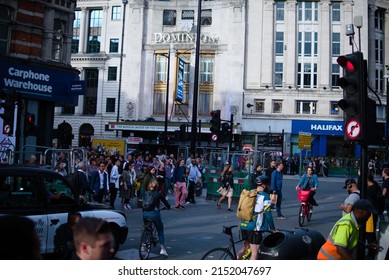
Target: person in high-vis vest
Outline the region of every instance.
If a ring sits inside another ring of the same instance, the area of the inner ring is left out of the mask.
[[[336,223],[332,229],[326,241],[322,246],[318,253],[317,260],[350,260],[355,259],[354,249],[357,248],[359,241],[359,230],[360,226],[366,223],[374,209],[372,203],[366,199],[360,199],[354,203],[352,211],[343,216]]]

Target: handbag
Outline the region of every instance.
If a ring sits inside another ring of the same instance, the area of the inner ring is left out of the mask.
[[[270,199],[272,204],[276,204],[277,202],[278,195],[276,194],[272,194],[274,193],[270,194]]]

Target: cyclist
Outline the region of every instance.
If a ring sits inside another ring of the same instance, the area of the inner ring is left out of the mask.
[[[311,190],[309,195],[308,202],[309,203],[314,206],[319,206],[314,198],[314,196],[319,186],[319,183],[317,175],[313,174],[313,169],[312,167],[308,167],[305,174],[301,177],[297,186],[296,185],[296,190],[300,189],[303,190],[308,191],[306,190]]]
[[[269,186],[270,180],[266,175],[262,175],[257,177],[256,181],[256,185],[257,195],[256,202],[254,210],[253,220],[248,222],[242,221],[240,225],[243,242],[243,247],[237,254],[237,259],[241,259],[245,252],[250,248],[251,252],[250,260],[256,260],[260,251],[260,245],[262,241],[262,231],[269,230],[275,230],[274,222],[272,217],[271,210],[271,202],[269,194]]]
[[[158,237],[160,245],[160,255],[168,256],[165,246],[164,241],[164,226],[161,218],[159,206],[161,201],[166,207],[166,208],[170,210],[171,206],[163,195],[159,192],[158,187],[159,186],[158,182],[155,178],[151,178],[148,185],[146,190],[143,196],[143,202],[145,202],[145,197],[149,194],[145,194],[150,191],[152,195],[152,200],[153,210],[143,210],[143,216],[144,224],[146,224],[148,219],[153,221],[158,233]]]

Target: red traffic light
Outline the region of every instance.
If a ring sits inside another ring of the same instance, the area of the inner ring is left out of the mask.
[[[32,126],[35,122],[35,114],[27,114],[26,119],[27,124],[32,124]]]
[[[357,67],[357,63],[355,60],[353,55],[345,55],[347,56],[342,56],[338,57],[337,62],[341,67],[347,71],[352,72],[356,71]]]

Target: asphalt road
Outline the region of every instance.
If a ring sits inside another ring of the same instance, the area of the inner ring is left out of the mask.
[[[198,197],[195,205],[186,205],[186,210],[175,210],[173,206],[171,210],[161,211],[162,218],[164,223],[165,233],[165,244],[167,248],[168,255],[168,260],[198,260],[210,249],[216,247],[224,247],[227,243],[227,235],[222,234],[222,225],[237,225],[239,221],[236,216],[236,212],[227,212],[226,199],[220,211],[216,206],[216,201]],[[343,202],[347,195],[346,190],[342,189],[344,184],[345,178],[323,178],[319,178],[320,188],[315,197],[320,206],[314,208],[314,212],[311,221],[306,223],[303,227],[313,229],[319,232],[326,238],[333,225],[341,216],[341,212],[338,205]],[[284,176],[282,212],[286,219],[284,220],[276,220],[276,212],[272,212],[276,228],[283,230],[289,230],[299,227],[298,222],[299,200],[298,202],[295,187],[298,181],[298,176]],[[138,254],[139,243],[143,221],[142,220],[142,209],[137,209],[135,205],[133,209],[126,212],[128,220],[129,230],[128,237],[126,243],[122,245],[116,257],[119,259],[139,259]],[[158,255],[159,251],[157,249],[152,256],[155,259],[166,259]],[[174,196],[170,193],[167,200],[174,205]],[[238,231],[236,227],[234,230],[236,240],[238,240]],[[237,204],[233,202],[232,209],[236,209]],[[120,199],[117,199],[117,205],[120,209]],[[237,244],[238,249],[241,244]]]

